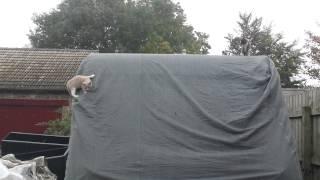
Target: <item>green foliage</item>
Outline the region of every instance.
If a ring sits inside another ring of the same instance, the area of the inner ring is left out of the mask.
[[[222,53],[225,55],[241,55],[241,39],[247,39],[250,45],[249,48],[249,55],[265,55],[270,57],[273,61],[279,73],[281,79],[282,87],[288,88],[301,87],[303,86],[303,80],[294,80],[294,76],[298,74],[303,63],[304,63],[303,59],[304,53],[299,49],[295,48],[297,42],[288,43],[283,41],[283,36],[280,34],[273,34],[271,25],[267,26],[263,26],[262,21],[264,20],[261,18],[253,18],[251,14],[240,14],[240,19],[237,23],[239,27],[236,32],[236,35],[232,34],[228,34],[226,38],[229,44],[227,49]]]
[[[306,41],[305,47],[307,50],[307,57],[311,59],[314,64],[316,64],[320,65],[320,35],[315,35],[315,34],[311,32],[307,32],[308,37]],[[320,79],[320,68],[318,67],[312,66],[310,67],[310,66],[305,68],[307,68],[307,74],[309,74],[312,78],[316,79]]]
[[[163,53],[168,54],[173,52],[173,51],[172,47],[171,47],[169,42],[165,40],[160,36],[156,34],[151,34],[151,36],[149,37],[147,42],[142,49],[142,52],[147,53],[154,53],[161,54]]]
[[[63,115],[62,119],[52,120],[47,123],[48,127],[44,133],[46,134],[55,135],[70,135],[71,121],[71,112],[68,110],[64,112]]]
[[[87,49],[99,49],[100,52],[116,52],[114,51],[133,53],[180,53],[185,49],[190,53],[194,53],[207,54],[211,47],[208,43],[208,35],[204,33],[194,31],[193,27],[186,24],[186,17],[182,9],[178,3],[174,3],[170,0],[64,0],[57,9],[50,12],[34,16],[33,21],[37,28],[30,31],[29,38],[33,47],[42,48],[64,48]]]

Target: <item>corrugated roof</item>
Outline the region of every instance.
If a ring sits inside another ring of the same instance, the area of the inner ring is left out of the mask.
[[[75,74],[82,60],[88,55],[93,52],[97,52],[98,51],[84,50],[56,49],[45,49],[23,48],[0,48],[0,90],[51,90],[58,91],[65,90],[65,82]]]

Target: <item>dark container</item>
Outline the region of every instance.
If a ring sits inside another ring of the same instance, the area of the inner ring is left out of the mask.
[[[69,136],[59,136],[40,134],[25,133],[15,132],[10,132],[1,142],[1,154],[3,155],[10,154],[14,154],[17,159],[24,160],[30,160],[36,157],[43,156],[45,157],[48,167],[53,173],[57,175],[58,180],[63,180],[65,175],[66,162],[68,151]]]

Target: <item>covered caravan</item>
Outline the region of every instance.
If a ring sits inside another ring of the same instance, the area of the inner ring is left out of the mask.
[[[91,54],[83,61],[77,74],[87,75],[96,74],[91,90],[86,94],[80,93],[80,99],[73,103],[73,118],[70,145],[70,151],[67,163],[66,180],[103,180],[107,179],[124,180],[302,180],[297,158],[296,149],[290,130],[287,111],[282,97],[279,76],[272,62],[266,57],[237,57],[194,55],[153,55],[131,54]]]

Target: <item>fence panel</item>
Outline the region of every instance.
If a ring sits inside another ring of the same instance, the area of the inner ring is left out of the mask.
[[[313,163],[319,166],[320,166],[320,114],[319,114],[312,116],[313,120],[313,153],[314,151],[313,159]]]
[[[284,100],[288,109],[292,131],[294,137],[297,145],[297,152],[300,160],[304,163],[305,152],[304,154],[304,149],[306,149],[304,139],[306,138],[304,132],[303,120],[302,116],[303,112],[302,111],[303,107],[307,106],[311,107],[312,111],[311,117],[312,125],[312,135],[309,137],[312,137],[312,168],[313,180],[320,180],[320,88],[314,88],[316,89],[306,90],[301,93],[294,95],[285,95]]]

